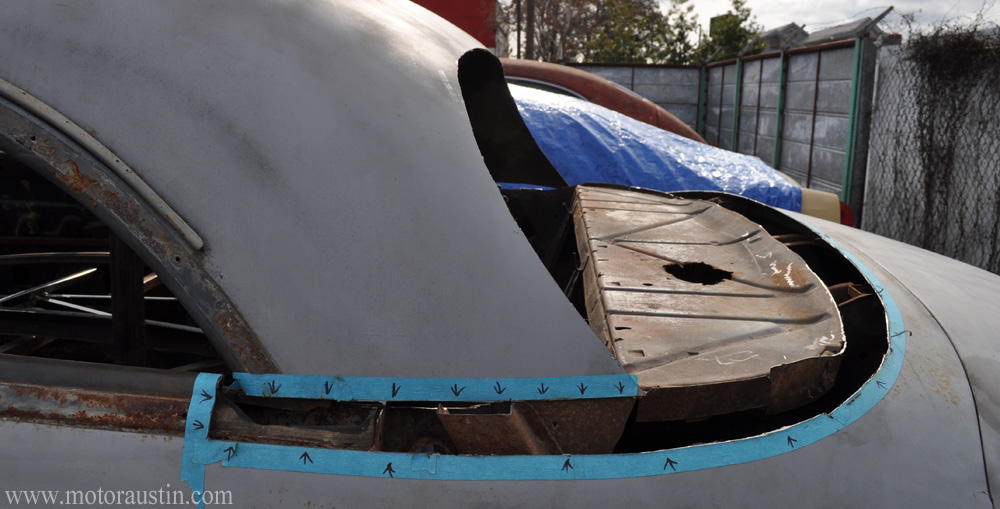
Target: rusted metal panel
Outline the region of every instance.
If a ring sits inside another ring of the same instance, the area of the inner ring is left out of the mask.
[[[592,326],[629,372],[636,375],[647,396],[639,402],[639,421],[693,419],[761,407],[773,412],[795,407],[821,396],[832,386],[845,343],[842,324],[834,300],[822,282],[799,257],[752,222],[713,203],[615,189],[580,187],[574,207],[579,251],[583,262],[587,306]]]
[[[190,402],[188,398],[146,394],[114,393],[92,390],[13,383],[0,383],[0,418],[80,427],[182,435],[184,431],[184,415]]]
[[[437,414],[460,454],[495,455],[547,454],[607,454],[612,452],[620,439],[635,402],[634,398],[609,398],[588,400],[516,402],[454,408],[439,407]]]
[[[195,374],[115,365],[105,365],[9,355],[0,355],[0,420],[7,419],[85,428],[180,435],[184,432],[184,420],[190,400],[190,388]]]
[[[241,407],[226,397],[221,397],[213,410],[210,437],[220,440],[354,450],[375,450],[377,421],[382,409],[374,406],[361,406],[337,405],[330,401],[286,400],[272,406],[267,405],[279,402],[256,398],[242,398],[243,403],[258,403],[259,407]]]
[[[465,408],[438,408],[438,416],[455,444],[458,454],[498,455],[519,455],[556,454],[560,452],[558,444],[549,432],[549,428],[522,405],[514,403],[503,403]]]

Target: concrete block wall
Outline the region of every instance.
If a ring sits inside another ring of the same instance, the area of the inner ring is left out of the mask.
[[[577,64],[578,68],[600,75],[657,103],[700,132],[708,142],[721,148],[755,156],[792,177],[804,187],[841,194],[858,216],[863,206],[863,193],[867,154],[868,119],[871,113],[875,53],[873,44],[866,44],[860,74],[855,81],[857,67],[855,41],[849,40],[818,46],[791,50],[784,55],[773,53],[713,64],[706,67],[608,64]],[[853,147],[849,139],[853,134],[855,141]],[[843,189],[845,181],[849,184],[847,192]]]
[[[700,69],[693,67],[648,65],[644,66],[600,64],[577,64],[577,68],[596,74],[635,92],[659,105],[696,130],[697,123]]]
[[[854,47],[843,47],[837,49],[788,55],[788,63],[784,117],[780,160],[776,166],[807,187],[838,193],[842,190],[852,101],[852,80],[854,72]]]

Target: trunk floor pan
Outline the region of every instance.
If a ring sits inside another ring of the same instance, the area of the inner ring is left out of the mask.
[[[639,421],[689,420],[756,408],[775,413],[800,406],[821,396],[832,386],[845,344],[843,328],[837,307],[827,288],[799,256],[751,221],[714,203],[618,189],[578,186],[573,210],[588,316],[592,327],[629,373],[636,375],[647,397],[639,399]]]

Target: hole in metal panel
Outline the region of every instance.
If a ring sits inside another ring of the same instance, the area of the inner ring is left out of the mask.
[[[663,267],[666,272],[684,281],[692,283],[696,283],[704,285],[714,285],[726,280],[732,280],[732,272],[722,270],[701,262],[682,263],[668,264]]]

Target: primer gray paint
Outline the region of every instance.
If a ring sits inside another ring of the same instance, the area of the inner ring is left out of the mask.
[[[861,231],[798,215],[832,236],[875,272],[898,304],[908,331],[905,360],[898,380],[876,407],[847,428],[807,447],[751,463],[644,478],[577,481],[428,481],[367,477],[353,477],[208,466],[205,489],[232,491],[234,505],[338,507],[405,506],[460,507],[476,506],[492,507],[657,506],[666,501],[675,506],[794,505],[799,506],[990,507],[975,396],[983,423],[995,416],[996,405],[978,396],[985,388],[977,380],[971,388],[948,334],[960,350],[971,347],[972,359],[995,356],[996,345],[989,346],[989,332],[1000,326],[995,313],[976,323],[967,319],[970,303],[966,294],[941,295],[936,284],[957,274],[961,283],[991,277],[972,298],[992,299],[1000,289],[1000,278],[952,260]],[[188,489],[178,481],[182,439],[157,436],[0,421],[0,466],[23,465],[19,468],[4,468],[4,489],[153,489],[168,484]],[[929,262],[940,264],[923,286],[915,269]],[[909,272],[903,279],[916,284],[914,295],[892,275]],[[996,444],[995,428],[984,428],[984,439]]]
[[[30,2],[7,6],[0,22],[0,76],[73,120],[128,164],[205,239],[203,268],[230,297],[283,372],[315,375],[448,377],[557,376],[624,372],[553,282],[509,214],[477,151],[457,80],[457,58],[478,43],[438,17],[409,2],[384,0],[367,2],[259,2],[234,5],[215,3]]]

